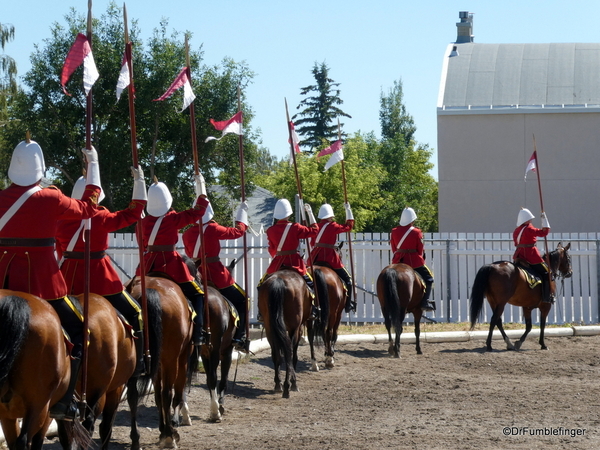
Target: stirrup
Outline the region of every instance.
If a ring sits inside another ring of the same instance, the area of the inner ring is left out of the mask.
[[[261,313],[259,312],[258,311],[256,318],[257,322],[262,323],[264,323],[264,320]]]
[[[421,310],[424,312],[428,312],[435,311],[435,310],[434,306],[433,308],[429,301],[425,301],[427,302],[422,302],[421,306]]]
[[[206,345],[209,343],[210,339],[210,335],[206,330],[202,329],[198,336],[193,336],[193,342],[194,346],[199,346]]]
[[[245,338],[241,338],[239,339],[233,339],[234,350],[239,351],[237,352],[249,353],[250,341],[250,340]]]
[[[319,317],[320,313],[320,308],[314,305],[312,305],[311,309],[311,313],[309,317],[308,316],[308,320],[315,320]]]
[[[78,415],[79,411],[77,402],[73,399],[69,401],[69,404],[65,404],[60,402],[52,406],[49,411],[49,417],[57,420],[61,420],[71,422],[75,420]]]

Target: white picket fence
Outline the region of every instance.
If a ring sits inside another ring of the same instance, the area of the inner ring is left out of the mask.
[[[435,277],[432,299],[437,304],[437,311],[427,314],[428,318],[440,322],[469,322],[469,298],[472,284],[478,269],[485,264],[500,260],[511,260],[514,249],[511,236],[507,233],[434,233],[425,235],[426,260]],[[572,277],[557,285],[557,300],[548,317],[548,322],[555,324],[591,324],[599,322],[598,287],[598,268],[600,233],[565,233],[548,235],[548,249],[553,250],[560,241],[564,245],[570,242],[573,271]],[[358,234],[353,234],[352,242],[354,271],[358,294],[357,314],[344,314],[343,321],[354,323],[382,323],[383,319],[376,293],[376,281],[380,271],[392,260],[388,233]],[[249,284],[247,288],[250,299],[250,322],[255,322],[256,312],[256,286],[264,273],[271,259],[267,249],[266,235],[255,236],[247,234]],[[113,260],[124,282],[134,274],[139,261],[139,252],[132,234],[110,234],[110,246],[107,252]],[[243,249],[242,238],[232,241],[222,241],[221,259],[225,264],[242,257]],[[508,306],[504,314],[504,322],[522,322],[522,308]],[[234,269],[234,277],[244,288],[243,258]],[[342,252],[344,261],[349,269],[348,245],[343,245]],[[492,314],[488,305],[482,322],[488,322]],[[534,311],[533,322],[539,324],[539,315]],[[543,252],[543,240],[539,240],[538,247]],[[177,248],[183,252],[181,240]],[[412,315],[405,320],[412,321]],[[342,241],[346,235],[340,235]]]

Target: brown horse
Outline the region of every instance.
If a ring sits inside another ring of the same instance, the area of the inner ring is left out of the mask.
[[[270,345],[275,374],[274,379],[276,393],[282,392],[282,398],[289,398],[290,391],[297,391],[296,369],[298,357],[297,350],[302,334],[302,326],[306,323],[310,337],[312,330],[312,321],[307,320],[311,312],[311,295],[304,279],[299,273],[293,270],[284,269],[275,272],[267,276],[258,289],[258,307],[264,321],[265,334]],[[286,368],[286,374],[282,389],[280,377],[280,366],[283,358]]]
[[[125,387],[134,372],[136,361],[136,352],[131,327],[126,325],[119,317],[117,312],[110,302],[103,297],[96,294],[90,293],[88,297],[88,310],[89,318],[88,327],[90,332],[88,349],[86,395],[86,408],[83,412],[83,425],[92,436],[96,419],[102,414],[102,419],[99,430],[102,449],[107,449],[110,441],[114,419]],[[59,436],[63,448],[72,448],[70,440],[66,432],[74,423],[59,421],[58,426]],[[81,397],[82,388],[81,375],[77,385],[77,391]],[[85,298],[82,294],[75,297],[82,305]]]
[[[400,338],[403,328],[403,322],[407,312],[413,314],[415,326],[416,348],[417,354],[422,354],[420,343],[420,323],[422,315],[421,302],[425,288],[421,278],[409,265],[401,264],[392,264],[384,268],[377,279],[377,293],[380,303],[389,340],[388,352],[395,358],[400,358]],[[395,340],[392,340],[391,330],[392,326],[395,331]]]
[[[8,449],[41,449],[44,437],[51,422],[48,414],[49,408],[65,394],[70,378],[70,364],[60,320],[53,308],[48,302],[30,294],[2,289],[0,293],[0,418]],[[86,440],[77,442],[82,445],[86,445]],[[18,418],[22,418],[22,423],[19,428]]]
[[[346,300],[346,291],[343,282],[334,270],[327,266],[314,264],[313,268],[315,277],[315,287],[318,291],[318,295],[320,310],[320,325],[313,327],[313,333],[321,333],[325,349],[325,366],[328,368],[334,368],[334,348],[338,337],[337,333],[340,323]],[[311,370],[318,371],[319,369],[314,352],[313,339],[309,337],[312,365]]]
[[[520,349],[532,327],[531,314],[533,309],[539,308],[541,314],[539,343],[542,349],[547,350],[544,340],[544,334],[546,319],[553,303],[542,302],[542,290],[539,284],[531,290],[522,269],[507,261],[501,261],[482,266],[477,273],[472,288],[470,308],[471,328],[472,330],[483,308],[483,300],[486,296],[492,310],[488,337],[486,343],[487,351],[492,351],[491,345],[494,327],[498,327],[506,344],[508,350]],[[504,330],[502,323],[502,316],[506,304],[510,304],[523,307],[526,326],[526,330],[519,340],[513,345]],[[553,279],[559,276],[558,271],[563,279],[572,276],[571,259],[568,251],[570,247],[570,242],[565,248],[559,243],[556,250],[549,253],[550,270]]]
[[[158,445],[162,448],[176,448],[179,436],[172,422],[178,418],[178,410],[183,404],[185,388],[191,375],[189,362],[192,351],[192,334],[193,326],[191,309],[186,298],[178,285],[167,278],[146,276],[146,291],[148,302],[158,306],[159,315],[150,318],[150,344],[154,349],[151,355],[151,370],[156,405],[159,412],[159,426],[160,436]],[[131,393],[128,384],[128,401],[132,414],[131,433],[133,450],[139,450],[139,432],[137,428],[136,416],[138,397],[145,390],[137,389]],[[128,283],[127,290],[138,300],[141,296],[140,278],[136,277]],[[172,414],[172,408],[177,411]]]
[[[233,343],[233,337],[236,330],[236,320],[237,313],[234,313],[235,307],[209,282],[208,291],[205,296],[205,300],[208,304],[208,322],[210,330],[210,340],[209,345],[201,346],[199,352],[197,347],[194,348],[193,360],[198,361],[198,352],[207,378],[207,386],[210,396],[209,421],[220,422],[225,411],[224,403],[229,373],[232,361]],[[200,262],[183,255],[184,260],[191,274],[195,277],[198,284],[202,287],[199,268]],[[221,366],[221,377],[220,382],[217,374],[219,365]],[[235,260],[233,260],[227,270],[231,270]],[[246,326],[240,322],[237,326]]]

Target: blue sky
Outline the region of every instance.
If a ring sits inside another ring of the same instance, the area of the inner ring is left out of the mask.
[[[388,92],[395,80],[402,80],[405,103],[417,126],[416,140],[437,150],[436,108],[442,64],[448,44],[455,41],[459,10],[474,13],[474,36],[477,43],[600,42],[600,2],[596,1],[477,1],[463,2],[422,0],[417,2],[403,2],[396,0],[376,0],[366,3],[331,0],[292,2],[262,0],[182,1],[128,0],[126,4],[129,18],[138,20],[145,39],[163,18],[169,18],[170,29],[193,32],[190,46],[197,49],[202,43],[207,64],[216,64],[225,56],[247,63],[257,75],[245,93],[255,113],[253,126],[262,130],[263,145],[274,155],[282,157],[289,153],[284,103],[286,97],[292,115],[301,99],[300,88],[314,83],[311,71],[314,63],[326,62],[330,69],[330,77],[340,84],[342,107],[353,118],[344,120],[346,133],[374,131],[379,137],[379,99],[382,91]],[[16,38],[6,46],[5,52],[16,59],[20,75],[30,68],[29,57],[35,45],[50,37],[50,27],[55,21],[64,24],[64,17],[72,6],[84,13],[87,9],[87,0],[28,0],[24,2],[5,0],[0,11],[0,23],[15,25]],[[93,13],[97,18],[106,10],[109,0],[94,0]],[[431,162],[437,163],[436,151]],[[432,173],[437,179],[437,167]]]

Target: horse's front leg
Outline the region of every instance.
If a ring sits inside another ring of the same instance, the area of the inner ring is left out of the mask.
[[[531,314],[532,310],[529,308],[523,308],[523,311],[525,320],[526,328],[524,333],[516,343],[515,341],[514,348],[515,350],[519,350],[526,339],[532,328],[532,323]]]
[[[545,333],[545,328],[547,317],[550,311],[552,304],[550,303],[543,303],[540,307],[541,316],[540,321],[540,335],[539,342],[542,350],[548,350],[548,348],[545,344],[545,339],[544,341]]]
[[[413,315],[415,323],[415,329],[416,347],[416,351],[418,355],[421,355],[422,353],[420,345],[420,321],[421,323],[422,312],[420,308],[419,308],[413,312]]]

